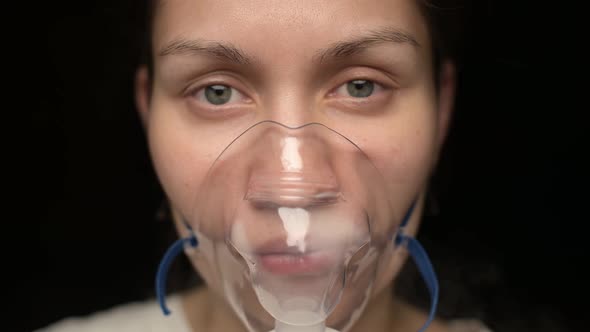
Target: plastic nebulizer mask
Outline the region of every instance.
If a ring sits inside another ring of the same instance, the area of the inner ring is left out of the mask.
[[[190,256],[205,260],[216,270],[213,278],[219,281],[225,298],[249,331],[318,332],[349,329],[367,304],[376,275],[379,259],[399,247],[407,248],[423,275],[432,297],[432,306],[429,318],[422,330],[433,320],[438,293],[438,284],[427,256],[417,241],[403,234],[403,227],[411,215],[414,204],[410,201],[402,208],[396,207],[386,189],[384,179],[368,157],[357,145],[333,129],[316,122],[293,128],[274,121],[261,121],[241,132],[219,155],[200,184],[195,186],[194,209],[182,217],[190,236],[175,243],[169,250],[161,263],[156,282],[159,300],[164,312],[168,313],[164,300],[166,273],[173,258],[184,251]],[[330,315],[333,323],[325,326]]]

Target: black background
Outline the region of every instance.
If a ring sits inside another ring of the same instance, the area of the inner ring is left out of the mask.
[[[155,219],[163,197],[152,169],[139,121],[133,105],[132,85],[139,45],[136,34],[143,16],[136,1],[27,2],[25,8],[3,11],[8,25],[4,30],[8,90],[2,127],[7,134],[4,164],[14,169],[5,172],[7,194],[3,254],[9,308],[6,325],[9,331],[29,331],[69,315],[81,315],[122,303],[152,296],[153,278],[158,261],[169,241],[170,225]],[[490,262],[500,273],[487,323],[500,328],[493,320],[520,321],[521,331],[581,329],[586,308],[589,250],[586,224],[588,220],[588,125],[583,118],[589,107],[581,99],[588,84],[581,71],[585,60],[578,54],[587,39],[573,8],[561,6],[546,7],[537,1],[478,1],[469,15],[470,26],[465,63],[461,72],[455,120],[436,183],[440,216],[426,219],[421,237],[439,267],[454,260],[461,262]],[[14,127],[8,115],[24,114],[26,118]],[[460,274],[472,273],[467,263]],[[561,327],[551,327],[543,322],[547,319]],[[491,295],[473,292],[486,298]]]

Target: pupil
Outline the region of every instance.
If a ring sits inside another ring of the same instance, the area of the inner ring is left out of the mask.
[[[373,91],[374,87],[374,86],[373,82],[365,80],[355,80],[348,83],[347,88],[348,91],[351,96],[361,98],[365,98],[371,95]]]
[[[219,105],[227,103],[231,97],[231,90],[229,87],[221,85],[213,85],[207,87],[205,93],[208,102],[215,105]]]

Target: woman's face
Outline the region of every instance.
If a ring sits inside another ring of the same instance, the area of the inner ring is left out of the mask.
[[[264,120],[273,120],[292,127],[312,122],[324,123],[346,136],[363,150],[383,176],[392,197],[399,197],[399,206],[406,205],[424,190],[445,135],[453,94],[452,74],[442,77],[440,92],[435,91],[432,52],[427,25],[415,0],[304,0],[292,1],[270,0],[161,0],[156,7],[153,32],[154,71],[151,92],[144,69],[138,72],[137,103],[148,134],[149,145],[156,171],[176,215],[189,215],[194,205],[195,191],[219,153],[245,128],[243,124]],[[383,262],[376,289],[381,289],[392,280],[397,270],[395,262]],[[419,213],[415,213],[410,231],[415,230]],[[199,270],[210,269],[206,264],[198,266]]]

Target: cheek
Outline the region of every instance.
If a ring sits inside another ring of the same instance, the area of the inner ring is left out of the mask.
[[[423,187],[429,176],[437,155],[437,122],[436,109],[433,102],[427,98],[415,98],[404,103],[397,114],[372,127],[372,130],[365,130],[364,137],[361,147],[379,170],[388,186],[387,191],[400,198],[392,198],[395,204],[399,203],[401,207],[409,205]]]
[[[392,132],[388,135],[386,134],[373,144],[374,148],[371,152],[374,158],[375,165],[379,168],[388,184],[393,185],[410,186],[414,191],[418,190],[426,179],[436,155],[436,146],[435,142],[436,132],[434,125],[435,121],[433,116],[417,115],[415,118],[404,120],[405,126],[392,126]]]
[[[197,193],[195,189],[203,179],[213,158],[207,151],[207,143],[195,137],[194,132],[177,117],[174,109],[169,107],[159,107],[155,104],[151,111],[148,127],[148,138],[150,151],[156,172],[167,197],[172,201],[173,207],[180,210],[184,217],[190,216]]]

